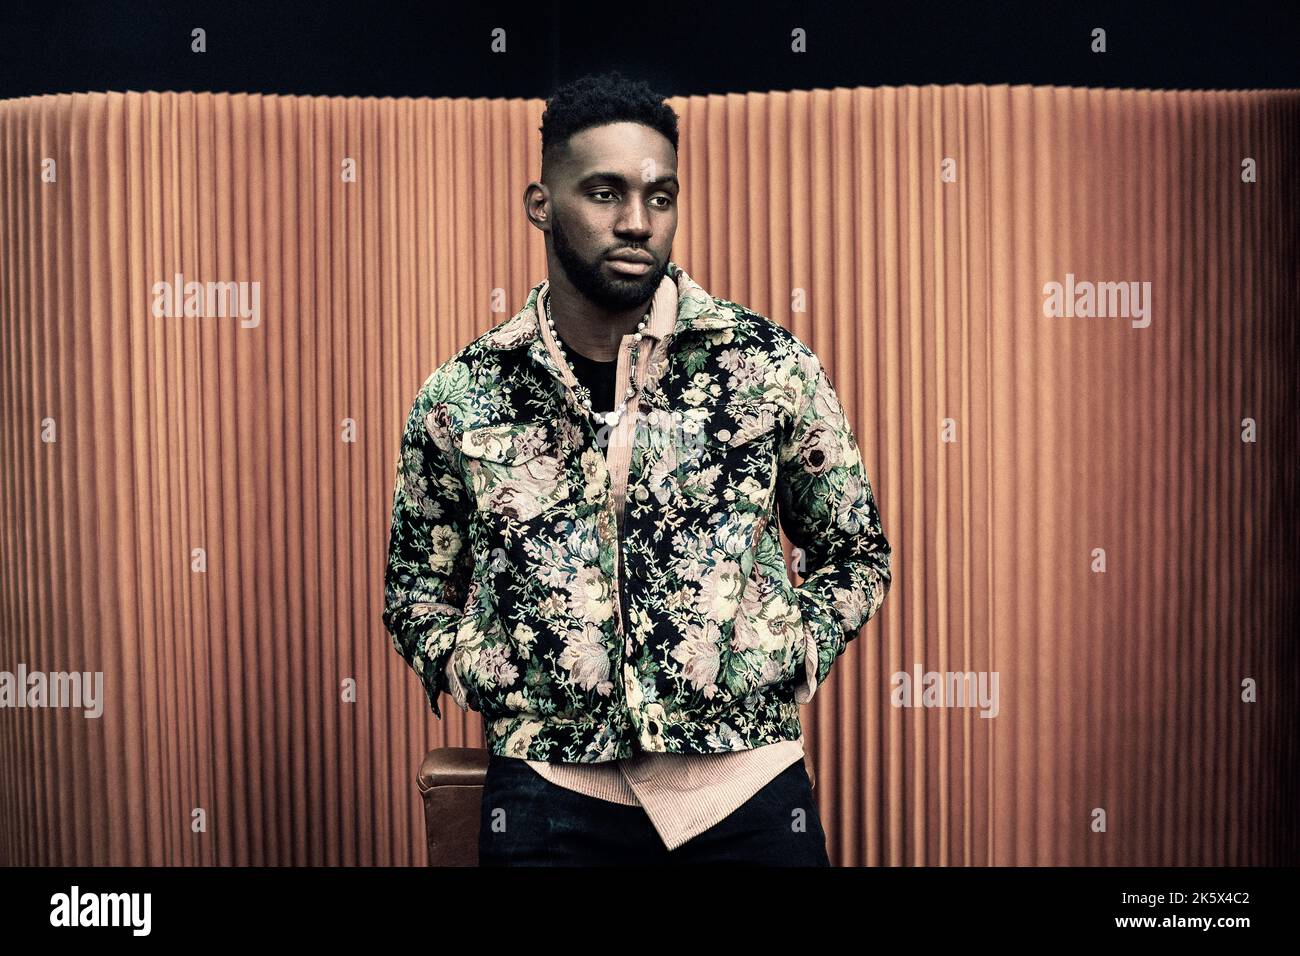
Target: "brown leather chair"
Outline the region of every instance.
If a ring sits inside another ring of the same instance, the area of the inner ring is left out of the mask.
[[[422,796],[425,814],[429,866],[477,866],[482,793],[488,765],[489,751],[485,748],[455,747],[441,747],[431,750],[425,757],[418,773],[417,784]]]

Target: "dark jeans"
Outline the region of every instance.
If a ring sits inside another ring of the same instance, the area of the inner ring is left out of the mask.
[[[825,838],[803,759],[797,760],[723,820],[669,853],[643,809],[596,798],[551,783],[520,759],[491,755],[484,787],[479,836],[480,866],[563,866],[739,864],[777,866],[829,866]]]

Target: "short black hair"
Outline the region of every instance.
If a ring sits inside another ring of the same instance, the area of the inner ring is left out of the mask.
[[[645,81],[626,78],[617,69],[603,74],[589,74],[574,80],[557,89],[547,101],[540,128],[542,143],[542,175],[545,179],[547,154],[564,146],[573,135],[588,128],[615,122],[628,121],[644,124],[663,134],[671,143],[675,152],[678,147],[678,116],[661,95],[652,90]]]

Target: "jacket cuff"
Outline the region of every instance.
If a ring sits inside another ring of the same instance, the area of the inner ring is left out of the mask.
[[[805,671],[813,675],[813,680],[809,681],[806,690],[810,698],[820,684],[824,684],[834,663],[846,647],[847,637],[837,611],[825,602],[822,596],[804,585],[794,589],[799,603],[803,628],[805,633]]]
[[[804,648],[802,659],[803,663],[803,676],[795,688],[795,701],[800,704],[808,703],[813,698],[819,686],[817,674],[818,649],[814,634],[810,628],[801,624],[801,638]]]
[[[429,607],[447,617],[440,623],[431,624],[412,650],[412,663],[419,665],[415,667],[434,716],[441,719],[443,715],[439,703],[440,694],[447,692],[462,707],[463,688],[450,668],[454,659],[456,630],[462,610],[449,604],[434,603]],[[442,637],[434,644],[437,653],[429,652],[430,638],[435,635]],[[443,636],[450,629],[452,639],[448,642]]]
[[[468,713],[470,709],[464,686],[455,672],[455,650],[449,655],[444,670],[444,686],[456,705]]]

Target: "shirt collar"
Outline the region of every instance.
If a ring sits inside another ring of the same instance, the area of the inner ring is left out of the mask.
[[[656,343],[671,331],[675,325],[679,295],[676,281],[665,274],[652,299],[648,320],[641,338],[650,340],[650,351]],[[539,285],[536,310],[540,318],[544,318],[546,305],[550,295],[549,280],[545,279]],[[548,324],[540,320],[539,325],[540,334],[554,358],[559,358],[559,352]]]

